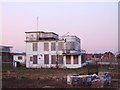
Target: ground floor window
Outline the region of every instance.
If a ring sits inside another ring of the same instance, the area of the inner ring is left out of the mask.
[[[30,61],[33,61],[33,59],[34,58],[30,57]]]
[[[72,63],[77,64],[78,64],[78,56],[76,55],[74,57],[73,55],[73,60],[74,62]]]
[[[49,54],[45,54],[44,57],[44,64],[49,64]]]
[[[33,55],[33,64],[37,64],[37,55]]]
[[[66,56],[66,64],[71,64],[71,56]]]
[[[63,55],[58,55],[58,62],[59,64],[63,64]]]
[[[56,64],[56,55],[51,55],[51,64]]]

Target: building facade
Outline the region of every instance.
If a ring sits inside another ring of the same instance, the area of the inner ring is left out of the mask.
[[[9,46],[0,46],[0,61],[5,62],[12,62],[12,56],[10,52],[11,52],[11,48],[13,47]]]
[[[60,40],[59,35],[52,32],[45,32],[37,31],[35,32],[25,32],[26,34],[26,41],[25,39],[26,45],[26,67],[29,68],[80,68],[82,66],[81,59],[81,54],[80,49],[81,51],[80,44],[80,40],[79,38],[75,36],[71,36],[67,35],[68,36],[62,36]]]
[[[26,66],[26,54],[24,53],[12,53],[13,57],[13,66],[15,67]]]

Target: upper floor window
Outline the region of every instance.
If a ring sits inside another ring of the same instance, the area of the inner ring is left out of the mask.
[[[56,43],[54,42],[52,43],[51,44],[51,51],[55,51],[56,49]]]
[[[66,42],[66,49],[71,50],[75,50],[75,47],[77,47],[77,43],[76,45],[75,42]]]
[[[37,51],[38,49],[38,44],[37,43],[33,43],[33,51]]]
[[[49,43],[44,43],[44,51],[49,51]]]
[[[58,50],[61,51],[62,51],[64,45],[63,44],[65,43],[61,42],[58,42]]]

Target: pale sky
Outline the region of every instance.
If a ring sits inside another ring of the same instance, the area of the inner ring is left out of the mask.
[[[38,15],[39,17],[39,29],[41,30],[48,31],[52,31],[60,35],[60,36],[65,34],[69,32],[69,35],[75,35],[81,39],[81,48],[85,50],[89,53],[103,53],[107,51],[111,51],[115,53],[118,51],[118,3],[116,2],[23,2],[19,3],[11,2],[12,3],[4,2],[6,3],[2,3],[2,44],[4,45],[8,45],[13,46],[13,51],[25,51],[25,32],[28,31],[36,31],[36,20]]]

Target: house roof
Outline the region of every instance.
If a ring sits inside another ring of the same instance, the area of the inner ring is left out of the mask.
[[[17,53],[15,52],[10,54],[15,55],[26,55],[26,53],[22,52],[24,53]]]
[[[0,48],[14,48],[12,46],[8,46],[0,45]]]
[[[47,34],[52,33],[58,36],[59,35],[53,32],[49,32],[39,31],[31,31],[29,32],[24,32],[27,33],[46,33]]]
[[[12,46],[6,46],[0,45],[0,52],[10,52],[10,48],[12,48]]]

